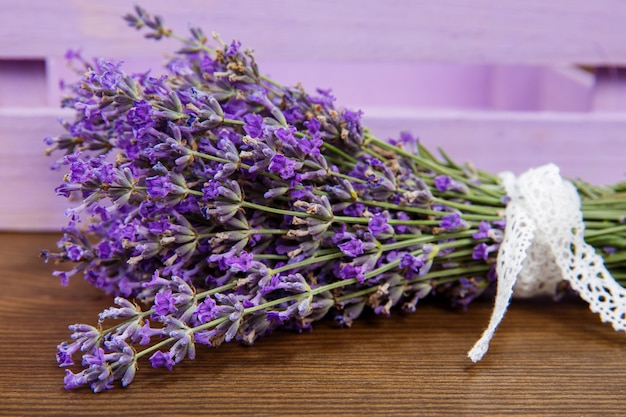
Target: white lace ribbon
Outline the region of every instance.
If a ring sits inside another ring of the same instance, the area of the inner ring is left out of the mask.
[[[566,280],[582,299],[588,303],[592,311],[599,314],[602,321],[611,323],[615,330],[626,330],[626,290],[614,280],[604,265],[602,257],[596,253],[594,248],[584,242],[584,225],[579,196],[573,184],[561,178],[558,167],[550,164],[528,171],[516,179],[512,173],[500,174],[510,200],[505,212],[506,222],[504,237],[499,250],[496,265],[498,277],[495,304],[488,327],[468,354],[469,358],[476,363],[485,355],[495,330],[502,319],[512,296],[529,297],[542,294],[554,294],[559,281]]]

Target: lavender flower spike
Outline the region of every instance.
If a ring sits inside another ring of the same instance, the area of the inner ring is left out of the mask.
[[[80,276],[114,298],[115,305],[99,313],[97,327],[87,324],[72,324],[70,338],[57,346],[57,363],[64,368],[82,362],[82,371],[65,371],[65,388],[90,387],[95,393],[132,383],[143,362],[170,370],[183,360],[192,360],[206,348],[232,342],[250,344],[279,328],[297,331],[310,330],[318,320],[330,316],[341,326],[349,326],[368,308],[376,314],[390,315],[399,307],[411,313],[424,297],[440,297],[461,308],[496,289],[495,263],[509,225],[503,216],[511,199],[497,176],[452,161],[444,152],[440,160],[406,132],[398,140],[380,141],[362,123],[362,111],[339,107],[330,90],[306,91],[300,86],[286,87],[262,74],[252,52],[237,42],[210,41],[194,27],[177,55],[163,69],[164,75],[156,77],[148,69],[142,74],[128,75],[122,63],[103,60],[88,62],[75,53],[68,55],[76,67],[85,66],[80,79],[66,85],[63,106],[74,111],[74,117],[63,122],[64,134],[44,139],[49,151],[64,153],[56,167],[68,171],[57,191],[60,197],[79,200],[79,204],[68,211],[68,223],[55,251],[43,251],[44,258],[73,266],[54,273],[67,286],[70,277]],[[589,218],[585,237],[599,249],[614,276],[626,277],[624,216],[626,184],[599,188],[577,181]],[[138,7],[124,19],[152,39],[175,36],[162,19]]]

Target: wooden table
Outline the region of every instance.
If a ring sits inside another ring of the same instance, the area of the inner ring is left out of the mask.
[[[349,329],[335,329],[329,320],[319,323],[313,332],[300,334],[278,332],[249,347],[227,344],[215,350],[199,349],[197,360],[180,364],[171,372],[143,363],[134,383],[127,389],[118,388],[97,395],[88,390],[64,391],[62,380],[64,371],[55,364],[56,345],[70,336],[66,325],[77,322],[95,323],[97,313],[111,304],[111,299],[77,278],[67,288],[59,286],[57,279],[50,275],[53,266],[43,264],[38,255],[40,248],[53,248],[57,236],[48,234],[0,234],[0,415],[152,416],[169,415],[339,415],[382,416],[403,415],[626,415],[626,337],[602,322],[576,299],[553,304],[550,300],[514,301],[484,360],[475,366],[465,356],[486,325],[492,308],[489,300],[474,302],[466,312],[452,310],[438,303],[421,303],[416,314],[406,315],[398,312],[389,318],[370,315]]]

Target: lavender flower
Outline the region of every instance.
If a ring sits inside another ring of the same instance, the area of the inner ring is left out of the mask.
[[[352,258],[356,257],[364,252],[363,242],[358,239],[352,239],[348,241],[339,245],[338,246],[342,253],[347,256]]]
[[[248,344],[280,327],[300,331],[311,328],[313,322],[332,313],[340,326],[350,326],[365,308],[388,316],[396,305],[413,312],[420,298],[442,295],[463,308],[494,284],[493,257],[502,239],[504,192],[495,176],[458,165],[445,156],[441,162],[410,135],[403,132],[399,141],[381,142],[361,125],[361,112],[337,107],[330,91],[320,90],[315,94],[284,86],[262,75],[252,53],[237,42],[226,43],[215,37],[215,47],[209,47],[202,31],[193,27],[180,55],[168,64],[164,76],[126,75],[122,64],[105,61],[87,63],[72,53],[70,57],[91,68],[75,84],[68,84],[69,96],[62,104],[76,111],[74,120],[62,123],[68,132],[46,140],[50,151],[66,152],[57,165],[70,171],[56,192],[63,197],[78,197],[83,203],[72,210],[57,252],[44,251],[46,260],[73,263],[73,269],[54,272],[64,284],[79,274],[99,289],[116,296],[115,306],[104,310],[98,318],[102,329],[87,325],[70,326],[72,341],[59,344],[57,358],[59,366],[72,366],[75,355],[83,356],[83,370],[77,373],[68,370],[64,381],[67,388],[86,386],[97,392],[133,382],[138,363],[145,355],[152,366],[170,369],[183,360],[195,358],[197,345],[216,347],[233,340]],[[158,39],[174,35],[161,20],[138,8],[124,18],[131,26],[148,31],[148,37]],[[623,241],[598,241],[606,246],[623,248]],[[107,328],[103,324],[110,319],[119,321]]]
[[[177,310],[174,300],[172,296],[172,290],[168,289],[155,295],[155,312],[157,316],[166,316],[170,313],[176,312]]]
[[[164,367],[171,371],[175,364],[174,360],[171,357],[169,353],[165,353],[161,351],[157,351],[149,358],[151,365],[155,368]]]
[[[386,215],[383,213],[376,213],[373,217],[369,219],[368,225],[368,229],[371,234],[375,237],[382,239],[389,239],[394,232],[393,227],[389,225]]]
[[[467,223],[463,221],[459,213],[454,213],[443,216],[442,220],[440,221],[439,226],[447,231],[455,231],[467,228]]]

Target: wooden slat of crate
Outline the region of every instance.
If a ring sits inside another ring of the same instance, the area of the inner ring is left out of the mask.
[[[626,3],[620,0],[531,0],[457,0],[435,1],[396,0],[382,3],[374,0],[360,0],[297,2],[286,0],[232,0],[228,1],[208,0],[154,0],[143,4],[155,13],[164,15],[171,26],[184,31],[189,23],[220,32],[224,38],[238,37],[268,59],[280,59],[314,61],[325,60],[389,60],[542,64],[569,64],[573,62],[589,64],[626,63],[626,26],[624,22]],[[132,4],[124,0],[92,1],[60,0],[23,0],[16,2],[5,0],[0,19],[1,54],[6,57],[28,57],[61,56],[68,47],[86,47],[99,56],[154,56],[162,53],[161,45],[143,42],[119,17],[131,9]]]
[[[602,184],[626,181],[626,113],[501,112],[433,111],[396,110],[381,109],[372,112],[369,126],[383,138],[393,137],[401,129],[412,131],[430,148],[442,147],[447,153],[459,162],[471,161],[476,167],[494,172],[510,171],[520,174],[530,168],[553,162],[560,167],[562,175],[572,178],[581,178],[593,183]]]
[[[67,201],[55,195],[54,189],[62,180],[62,173],[49,171],[49,167],[53,159],[45,156],[43,151],[46,147],[43,142],[43,137],[61,133],[62,130],[57,121],[60,111],[56,109],[38,108],[21,108],[19,109],[0,109],[0,139],[2,143],[2,150],[0,154],[0,193],[1,197],[0,212],[0,230],[54,230],[65,223],[64,212],[68,206]]]
[[[571,115],[556,113],[538,115],[513,112],[418,112],[413,110],[366,109],[365,123],[381,138],[394,137],[403,128],[417,133],[425,145],[432,148],[442,146],[454,158],[461,162],[472,161],[477,167],[495,172],[510,170],[519,173],[530,167],[543,163],[553,162],[560,166],[564,175],[578,176],[596,183],[613,182],[625,179],[626,155],[623,148],[626,141],[626,115]],[[48,167],[54,158],[43,156],[43,138],[60,130],[56,121],[61,111],[42,109],[0,110],[0,138],[10,138],[11,142],[0,154],[0,193],[2,200],[0,207],[0,230],[56,230],[65,223],[64,212],[69,205],[65,199],[54,195],[54,189],[61,181],[62,173],[49,171]]]

